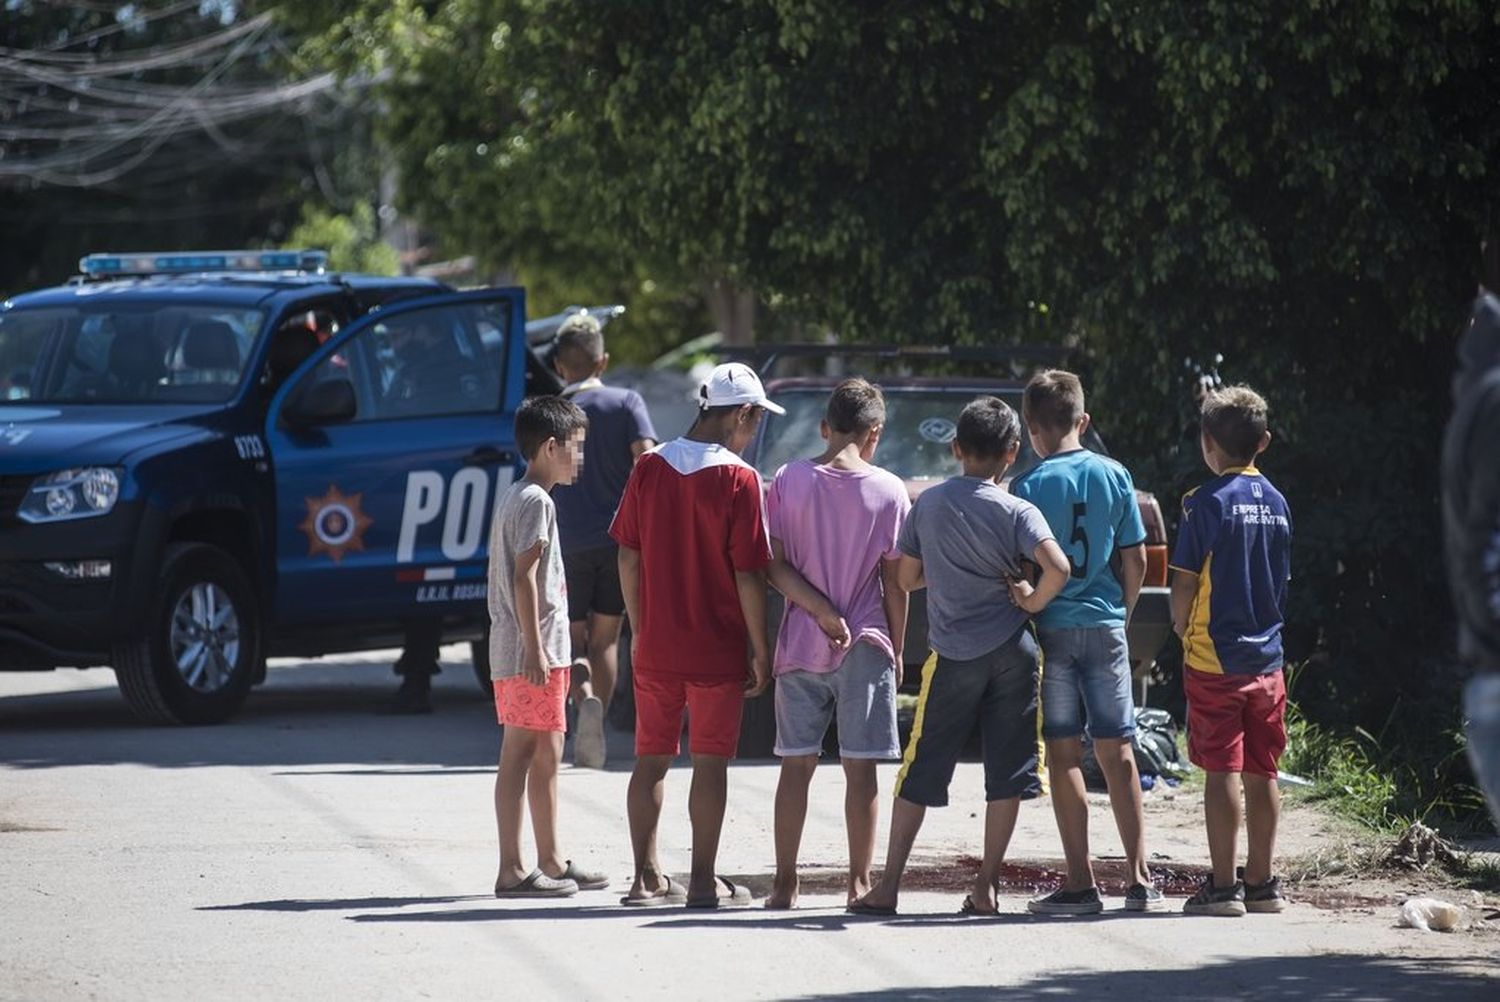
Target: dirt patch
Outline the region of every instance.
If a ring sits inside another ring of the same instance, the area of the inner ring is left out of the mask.
[[[1372,910],[1378,907],[1399,903],[1408,895],[1378,894],[1356,884],[1341,885],[1305,882],[1287,890],[1290,900],[1329,910]],[[972,855],[958,855],[947,861],[927,861],[909,866],[902,881],[903,890],[949,892],[960,895],[968,892],[981,861]],[[1063,884],[1065,865],[1061,859],[1007,861],[1002,867],[999,884],[1001,894],[1027,897],[1052,891]],[[1165,895],[1184,898],[1194,893],[1208,874],[1209,867],[1191,864],[1153,862],[1151,871]],[[1127,884],[1124,860],[1095,860],[1093,864],[1097,883],[1105,895],[1124,896]],[[845,889],[846,874],[835,870],[801,873],[801,886],[804,893],[839,893]]]

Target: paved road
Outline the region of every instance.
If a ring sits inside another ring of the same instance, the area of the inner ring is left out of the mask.
[[[940,1000],[1134,998],[1500,999],[1493,934],[1426,935],[1394,928],[1389,915],[1295,906],[1283,916],[1226,920],[1110,913],[1095,919],[1038,921],[1024,915],[1024,894],[1007,895],[999,919],[960,918],[957,857],[975,841],[978,767],[961,765],[952,809],[933,813],[916,861],[922,888],[904,895],[900,918],[868,921],[843,914],[834,878],[817,881],[797,913],[626,911],[615,903],[629,867],[623,808],[629,738],[618,734],[619,764],[604,772],[565,771],[563,825],[573,856],[619,876],[615,889],[557,903],[497,902],[487,894],[495,868],[490,793],[498,732],[465,666],[441,675],[435,716],[391,719],[371,713],[393,684],[385,656],[279,667],[237,721],[210,729],[151,729],[133,723],[104,671],[0,676],[0,999],[390,998]],[[769,825],[775,766],[747,762],[734,768],[722,868],[764,890],[771,863]],[[841,784],[837,768],[819,775],[805,858],[813,878],[842,859]],[[667,865],[686,869],[685,774],[670,780],[663,844]],[[1049,810],[1026,805],[1014,855],[1041,859],[1056,854]],[[1160,833],[1179,861],[1202,849],[1191,832]],[[1096,823],[1097,852],[1117,852]]]

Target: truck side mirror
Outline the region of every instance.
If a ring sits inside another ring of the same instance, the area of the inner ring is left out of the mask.
[[[350,380],[340,378],[311,383],[293,394],[284,408],[283,415],[287,423],[296,426],[311,426],[342,423],[353,419],[358,411],[354,389]]]

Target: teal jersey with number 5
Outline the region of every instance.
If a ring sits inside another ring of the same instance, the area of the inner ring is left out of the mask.
[[[1110,561],[1117,549],[1143,544],[1146,536],[1129,471],[1115,461],[1083,448],[1051,455],[1011,483],[1011,492],[1039,507],[1070,563],[1070,579],[1062,592],[1037,617],[1038,625],[1056,628],[1106,626],[1123,626],[1126,614],[1123,591]]]

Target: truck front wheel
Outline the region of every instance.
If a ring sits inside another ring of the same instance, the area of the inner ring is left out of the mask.
[[[157,586],[138,635],[113,647],[113,663],[119,686],[135,715],[152,723],[207,724],[226,720],[242,705],[254,680],[263,649],[261,619],[249,581],[237,562],[227,553],[212,545],[191,543],[169,545],[164,554]]]

